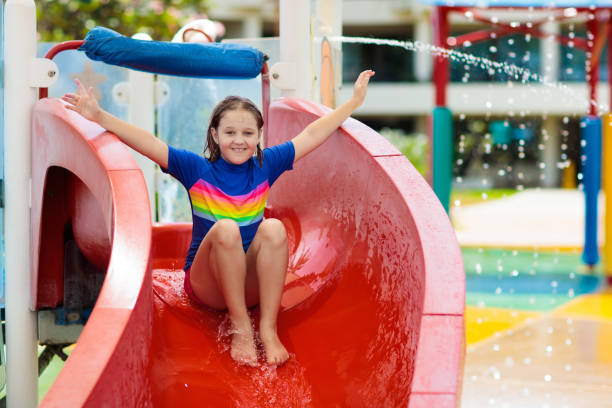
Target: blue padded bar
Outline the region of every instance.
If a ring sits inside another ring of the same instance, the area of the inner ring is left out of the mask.
[[[85,52],[90,59],[137,70],[159,74],[203,78],[221,78],[225,79],[254,78],[260,73],[264,62],[264,54],[255,48],[239,44],[223,43],[176,43],[139,40],[126,37],[112,30],[102,27],[95,27],[86,35],[84,44],[77,50]]]

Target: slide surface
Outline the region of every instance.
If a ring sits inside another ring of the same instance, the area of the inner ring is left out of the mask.
[[[33,306],[40,308],[59,307],[63,294],[63,241],[69,227],[80,250],[92,263],[106,270],[106,277],[91,317],[65,366],[42,403],[42,407],[118,406],[252,406],[453,407],[459,405],[464,351],[463,315],[465,282],[459,246],[444,210],[425,181],[396,149],[367,126],[350,119],[320,148],[278,179],[269,195],[266,216],[280,219],[288,230],[290,255],[288,275],[279,318],[279,333],[292,358],[280,368],[238,366],[230,359],[228,327],[223,314],[194,305],[183,292],[183,258],[190,240],[190,224],[151,224],[144,180],[128,151],[112,134],[64,109],[59,100],[43,99],[36,105],[33,118],[33,206],[32,210]],[[288,140],[328,109],[302,100],[284,99],[271,104],[268,146]]]

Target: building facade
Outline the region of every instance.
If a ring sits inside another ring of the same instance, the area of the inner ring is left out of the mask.
[[[483,15],[494,21],[538,21],[549,18],[541,29],[550,36],[540,37],[518,34],[497,38],[457,48],[457,58],[451,58],[451,80],[448,90],[448,105],[455,117],[455,179],[457,187],[509,187],[513,188],[573,186],[580,182],[580,118],[588,112],[589,102],[585,68],[586,53],[570,44],[560,45],[553,36],[560,34],[568,38],[585,38],[584,16],[566,16],[561,23],[550,18],[551,10],[523,9],[511,11],[497,9],[484,11]],[[432,7],[410,0],[342,0],[342,36],[376,38],[423,45],[418,51],[411,51],[399,46],[353,43],[344,43],[342,47],[342,76],[344,85],[335,100],[345,101],[352,93],[351,82],[362,69],[369,68],[377,71],[366,101],[356,113],[356,117],[377,130],[388,128],[397,129],[408,135],[425,135],[428,131],[428,118],[434,106],[434,88],[432,82],[432,53],[424,48],[433,43]],[[278,35],[278,14],[279,0],[228,0],[210,10],[210,16],[223,22],[227,29],[226,38],[272,37]],[[452,15],[450,31],[453,36],[490,28],[468,13]],[[609,90],[602,81],[598,89],[598,112],[608,111]],[[529,70],[533,78],[524,82],[509,74],[514,69]],[[607,53],[604,49],[601,62],[600,80],[607,80]],[[503,69],[492,69],[491,63],[504,63]]]

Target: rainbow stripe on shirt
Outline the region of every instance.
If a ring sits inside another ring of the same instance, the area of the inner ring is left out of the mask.
[[[193,208],[193,214],[213,222],[226,218],[232,219],[237,222],[239,226],[244,226],[254,224],[262,219],[269,189],[267,180],[256,187],[250,192],[246,194],[234,196],[227,194],[217,187],[201,179],[190,188],[189,193]]]

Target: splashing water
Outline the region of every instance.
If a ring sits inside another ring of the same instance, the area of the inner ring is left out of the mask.
[[[529,69],[504,62],[494,61],[484,57],[480,57],[466,53],[416,41],[404,41],[398,40],[361,37],[334,36],[327,38],[331,41],[346,43],[353,43],[381,45],[404,48],[406,50],[416,52],[427,52],[433,55],[447,58],[452,61],[459,62],[477,67],[490,72],[504,73],[515,80],[519,81],[524,84],[532,82],[536,82],[551,88],[560,89],[571,97],[577,97],[575,91],[570,88],[565,84],[557,81],[551,81],[537,73],[531,72]],[[608,111],[609,107],[604,104],[600,104],[595,100],[590,99],[588,103],[598,109],[600,114]]]
[[[237,364],[233,367],[234,372],[238,378],[244,377],[245,372],[248,372],[248,381],[237,381],[235,387],[244,398],[239,405],[245,407],[261,407],[270,408],[280,406],[294,406],[307,407],[312,406],[312,390],[304,368],[297,360],[295,354],[290,354],[289,360],[283,365],[279,367],[262,364],[257,367],[248,367]],[[220,353],[226,353],[230,350],[231,337],[235,332],[227,314],[218,326],[216,340]],[[256,338],[259,360],[264,362],[263,347],[258,331],[256,332]],[[252,320],[256,318],[256,313],[248,311]]]

